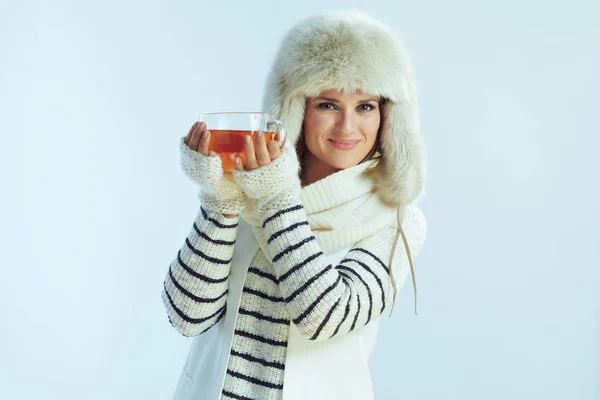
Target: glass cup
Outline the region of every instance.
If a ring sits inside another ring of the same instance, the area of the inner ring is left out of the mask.
[[[264,135],[267,143],[271,140],[277,140],[282,148],[286,139],[285,129],[282,122],[276,120],[272,114],[263,112],[221,112],[219,113],[211,113],[201,114],[199,120],[206,123],[207,127],[211,134],[209,145],[209,150],[215,151],[221,159],[222,163],[222,167],[224,171],[233,171],[235,158],[237,154],[246,164],[246,156],[244,150],[244,136],[250,136],[256,149],[256,134],[261,131]]]

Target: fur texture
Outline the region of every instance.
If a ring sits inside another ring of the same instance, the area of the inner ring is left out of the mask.
[[[426,175],[425,152],[419,126],[418,108],[413,71],[409,55],[393,31],[384,24],[361,12],[334,12],[310,17],[297,23],[283,39],[267,79],[263,101],[263,109],[276,115],[285,125],[289,143],[296,145],[301,133],[304,117],[306,98],[318,95],[324,90],[335,89],[350,93],[359,90],[388,99],[382,108],[382,156],[377,166],[369,170],[368,174],[373,180],[379,196],[384,203],[396,207],[400,205],[407,206],[415,202],[423,195]]]

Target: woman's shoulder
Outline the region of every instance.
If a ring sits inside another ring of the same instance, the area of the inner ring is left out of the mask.
[[[412,205],[406,208],[404,218],[402,224],[402,228],[405,230],[412,230],[421,234],[425,236],[427,229],[427,221],[423,212],[417,205]],[[394,224],[397,226],[397,223]]]

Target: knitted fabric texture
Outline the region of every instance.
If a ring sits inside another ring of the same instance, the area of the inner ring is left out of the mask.
[[[246,206],[246,196],[242,189],[236,184],[232,175],[224,173],[220,157],[205,156],[198,152],[190,149],[184,142],[184,136],[179,140],[180,157],[181,167],[186,176],[200,186],[199,198],[206,209],[212,211],[222,214],[239,214]]]
[[[327,243],[326,236],[315,237],[305,208],[298,197],[283,208],[257,206],[260,227],[256,227],[260,248],[252,259],[244,285],[222,395],[222,399],[281,399],[290,322],[294,323],[302,334],[312,340],[325,340],[342,335],[376,320],[392,300],[393,294],[387,262],[391,253],[396,228],[390,218],[387,225],[356,241],[339,265],[330,265],[325,262],[322,243]],[[170,268],[164,283],[163,300],[172,325],[185,336],[202,334],[225,316],[229,274],[239,218],[227,219],[202,207],[191,232]],[[407,208],[403,225],[413,255],[417,255],[425,238],[425,220],[415,206]],[[339,172],[327,181],[312,184],[312,194],[327,192],[325,187],[360,187],[355,174]],[[329,209],[335,210],[352,201],[347,199],[340,203],[340,195],[329,198],[319,198],[320,209],[315,214],[327,214]],[[408,271],[404,262],[395,276],[405,279]],[[284,195],[273,187],[262,188],[276,197]],[[330,239],[330,248],[345,247]],[[407,257],[399,246],[396,257]],[[258,190],[255,186],[249,187],[247,179],[245,186],[247,191]],[[341,221],[332,217],[333,224],[343,225]],[[276,167],[272,162],[263,172]]]
[[[293,203],[296,199],[301,187],[300,181],[298,177],[298,164],[296,153],[289,146],[283,148],[283,154],[268,166],[252,171],[234,171],[234,178],[248,196],[250,205],[243,213],[243,217],[256,227],[260,227],[260,218],[255,218],[269,209],[282,209]],[[359,215],[374,217],[371,213],[373,203],[377,203],[381,211],[378,216],[387,222],[394,216],[388,214],[392,208],[383,204],[381,199],[373,189],[373,180],[367,181],[363,180],[358,188],[363,189],[368,185],[370,198],[351,210]],[[415,315],[417,311],[417,294],[416,281],[411,253],[401,229],[401,225],[405,207],[401,205],[396,211],[396,235],[393,241],[395,247],[401,234],[410,264],[413,281],[415,305]],[[350,215],[346,215],[356,224],[349,226],[348,233],[356,231],[355,226],[361,226],[360,237],[354,237],[355,240],[365,237],[362,224]],[[397,282],[390,267],[390,275],[394,294],[390,316],[391,317],[397,293]],[[377,167],[379,160],[369,160],[367,169],[362,169],[364,179],[369,171]],[[262,230],[254,228],[255,234],[261,244],[262,248],[266,253],[266,244],[260,238]],[[345,192],[349,188],[341,187],[334,190]],[[393,257],[389,258],[389,266],[393,265]],[[311,201],[311,196],[305,196],[306,200]],[[356,191],[349,189],[353,194]],[[376,226],[372,223],[367,225]]]
[[[268,165],[251,171],[234,171],[234,179],[247,196],[249,205],[243,212],[244,217],[254,225],[260,225],[260,216],[270,209],[282,209],[291,204],[299,198],[301,190],[301,184],[298,177],[299,173],[299,164],[292,146],[284,146],[282,149],[282,154]]]

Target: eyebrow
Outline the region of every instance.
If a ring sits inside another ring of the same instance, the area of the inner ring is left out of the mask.
[[[332,102],[338,102],[340,101],[336,99],[323,96],[319,96],[314,98],[316,100],[324,100]],[[372,101],[376,101],[375,102],[379,101],[379,98],[375,97],[371,97],[366,99],[357,102],[360,103]]]

